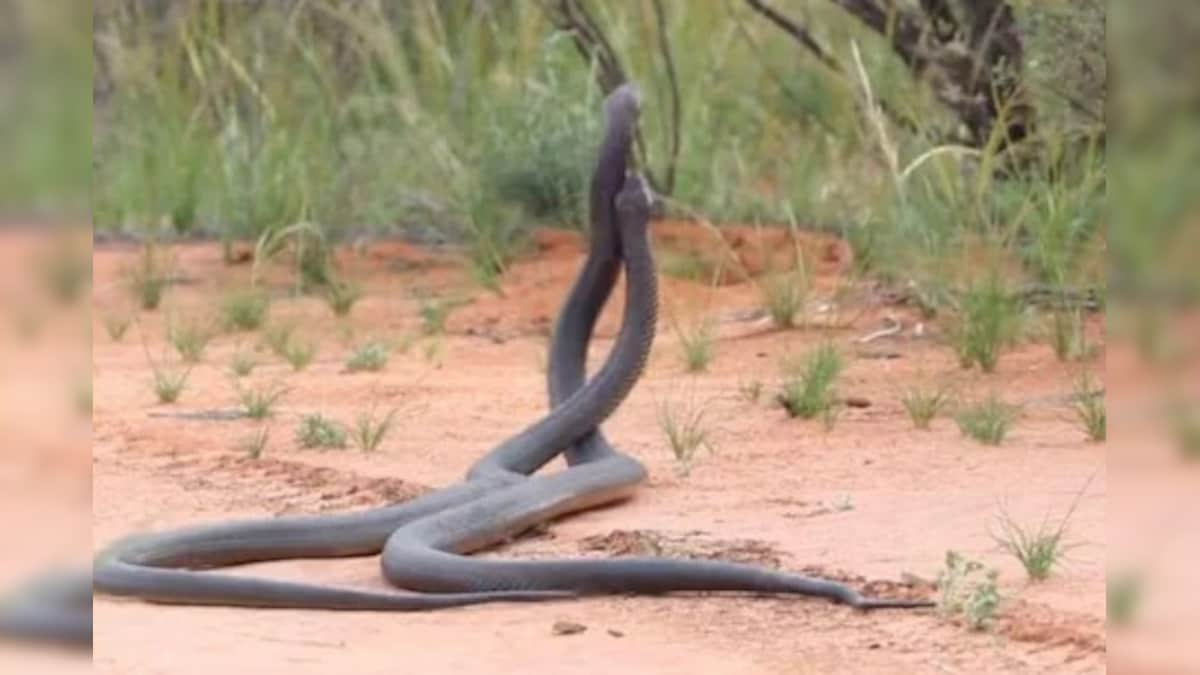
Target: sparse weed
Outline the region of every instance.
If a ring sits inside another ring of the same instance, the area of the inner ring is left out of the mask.
[[[990,534],[999,547],[1013,556],[1022,564],[1030,580],[1041,581],[1047,579],[1055,568],[1060,566],[1065,555],[1077,545],[1066,541],[1069,524],[1086,489],[1091,482],[1090,478],[1076,495],[1066,512],[1056,524],[1051,524],[1049,513],[1036,528],[1027,528],[1016,521],[1002,505],[996,517],[996,527]]]
[[[184,362],[192,364],[198,363],[203,360],[206,349],[214,334],[210,324],[205,320],[182,319],[172,319],[167,327],[168,339]]]
[[[797,325],[798,318],[801,314],[807,300],[809,284],[807,276],[801,268],[793,271],[769,275],[760,279],[759,288],[764,305],[775,325],[781,328],[791,328]]]
[[[326,301],[336,316],[341,317],[348,316],[356,303],[362,297],[362,290],[359,285],[351,281],[338,280],[330,283],[325,294]]]
[[[683,361],[688,372],[702,372],[706,370],[715,353],[716,331],[715,321],[707,318],[688,328],[677,327],[680,343],[683,350]]]
[[[221,305],[221,314],[223,327],[228,331],[253,331],[259,329],[265,321],[269,311],[270,303],[270,297],[266,292],[258,289],[251,288],[234,291],[228,294],[223,299]]]
[[[347,438],[344,428],[339,424],[317,413],[303,415],[296,431],[296,442],[304,449],[337,449],[346,448]]]
[[[241,443],[241,448],[247,456],[253,459],[258,459],[262,457],[269,439],[269,427],[262,427],[252,435],[244,439]]]
[[[912,387],[906,391],[902,398],[902,403],[915,428],[919,430],[929,430],[932,422],[945,408],[949,402],[949,395],[946,389],[941,387],[930,389]]]
[[[986,445],[1000,445],[1019,415],[1020,409],[1001,400],[994,391],[984,400],[961,408],[955,415],[955,420],[962,434]]]
[[[287,347],[291,341],[296,329],[295,323],[288,322],[286,323],[274,323],[266,328],[263,332],[263,342],[273,353],[282,358],[284,357]]]
[[[286,392],[288,388],[274,384],[268,387],[260,388],[245,388],[238,386],[238,395],[246,415],[252,419],[261,420],[272,415],[276,404]]]
[[[705,406],[689,400],[682,402],[661,402],[658,406],[658,422],[679,465],[680,471],[684,474],[689,472],[696,453],[703,448],[713,452],[713,446],[710,436],[710,431],[705,422]]]
[[[419,309],[422,325],[422,332],[427,336],[441,335],[445,329],[445,325],[449,315],[457,304],[446,299],[435,297],[429,297],[422,300]]]
[[[119,314],[106,314],[103,319],[105,329],[108,335],[113,342],[121,342],[123,339],[131,323],[131,319],[128,316]]]
[[[942,594],[937,607],[945,615],[961,615],[971,630],[985,630],[991,627],[1002,599],[997,586],[999,572],[995,569],[985,569],[982,563],[969,559],[954,551],[947,551],[944,568],[939,572],[937,584]]]
[[[761,398],[763,392],[764,386],[762,381],[758,379],[751,379],[739,382],[738,389],[740,395],[748,401],[752,403],[757,403]]]
[[[355,445],[364,452],[371,452],[377,450],[382,441],[389,431],[394,423],[397,410],[392,408],[382,419],[377,419],[374,411],[360,413],[356,420],[355,428],[352,435],[352,439]]]
[[[1073,310],[1059,310],[1054,312],[1051,321],[1051,341],[1055,354],[1059,361],[1067,362],[1085,359],[1091,356],[1094,351],[1093,346],[1087,342],[1083,319],[1082,311],[1075,309]]]
[[[660,253],[657,257],[657,265],[661,274],[665,276],[699,282],[705,282],[712,278],[714,271],[713,265],[699,254],[692,252],[667,250]]]
[[[317,344],[315,340],[292,335],[283,346],[281,355],[292,367],[297,372],[304,370],[314,359],[317,349]]]
[[[367,371],[376,372],[382,370],[387,364],[389,357],[389,350],[387,345],[380,341],[369,341],[357,347],[346,362],[346,368],[348,372],[356,372]]]
[[[168,284],[173,264],[167,256],[154,244],[147,244],[143,248],[138,262],[126,271],[127,282],[135,299],[143,310],[151,311],[158,308]]]
[[[237,377],[245,377],[251,374],[258,363],[252,353],[244,350],[239,350],[232,356],[230,367],[231,372]]]
[[[1106,438],[1106,409],[1103,391],[1097,390],[1089,374],[1085,373],[1077,380],[1074,396],[1074,410],[1090,441],[1097,443],[1104,442]]]
[[[997,274],[991,274],[984,281],[974,284],[965,291],[956,322],[949,331],[961,364],[965,369],[977,364],[984,373],[993,373],[999,361],[1002,349],[1014,340],[1019,325],[1017,305]]]
[[[803,361],[785,361],[782,391],[778,396],[778,401],[791,417],[799,417],[805,419],[831,415],[831,409],[837,406],[834,384],[844,367],[842,358],[834,345],[826,341]],[[827,426],[831,424],[833,418],[826,416]]]
[[[190,372],[190,366],[180,370],[172,369],[152,363],[153,385],[158,401],[163,404],[175,403],[185,388]]]

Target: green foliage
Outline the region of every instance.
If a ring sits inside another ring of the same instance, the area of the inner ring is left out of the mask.
[[[168,340],[176,350],[185,363],[194,364],[202,360],[208,344],[212,340],[214,333],[210,322],[203,319],[172,317],[169,321],[167,330]]]
[[[174,266],[173,259],[156,244],[150,243],[143,247],[137,263],[126,269],[125,274],[132,295],[142,309],[149,311],[157,309],[160,304]]]
[[[317,413],[303,415],[295,433],[296,441],[302,449],[341,449],[347,446],[347,435],[345,429],[339,424]]]
[[[279,385],[271,385],[266,387],[256,388],[243,388],[238,385],[238,394],[246,415],[252,419],[261,420],[272,415],[276,404],[287,391],[287,388]]]
[[[689,399],[685,401],[659,403],[658,409],[658,420],[660,428],[668,440],[668,444],[679,465],[681,472],[686,474],[690,469],[696,453],[703,448],[713,452],[713,446],[710,435],[711,432],[705,420],[706,407]]]
[[[1074,408],[1077,417],[1089,440],[1096,443],[1100,443],[1106,441],[1106,411],[1104,394],[1102,390],[1097,390],[1090,375],[1085,372],[1077,381],[1074,394]]]
[[[383,440],[394,424],[397,412],[396,408],[391,410],[381,418],[377,418],[375,411],[363,412],[356,419],[355,427],[353,431],[352,438],[355,445],[364,452],[372,452],[378,449]]]
[[[270,296],[264,291],[252,288],[234,291],[226,295],[221,302],[221,315],[224,328],[231,331],[253,331],[259,329],[267,318],[270,305]]]
[[[232,357],[230,367],[232,373],[237,377],[245,377],[251,374],[257,364],[253,354],[247,351],[239,349]]]
[[[361,298],[362,290],[358,284],[348,281],[337,280],[329,284],[326,290],[326,300],[334,314],[339,317],[348,316],[356,302]]]
[[[375,372],[382,370],[386,365],[389,358],[389,350],[388,345],[380,341],[369,341],[357,347],[346,361],[346,369],[350,372],[370,371]]]
[[[962,434],[986,445],[997,445],[1001,444],[1018,416],[1020,411],[1018,407],[1006,403],[994,392],[983,400],[963,407],[955,415],[955,420]]]
[[[939,415],[949,403],[949,396],[947,391],[941,387],[930,389],[914,387],[906,391],[902,399],[902,403],[915,428],[919,430],[929,430],[933,419]]]
[[[292,5],[199,1],[167,14],[119,0],[121,9],[96,17],[97,78],[112,82],[111,97],[97,103],[93,191],[96,228],[159,236],[201,232],[230,239],[258,239],[303,224],[331,245],[353,230],[400,231],[426,240],[463,243],[476,279],[492,288],[533,225],[581,223],[600,124],[596,65],[581,58],[570,36],[557,30],[541,3],[445,3],[429,0],[400,3],[345,3],[323,0]],[[1103,250],[1106,171],[1102,149],[1080,145],[1080,112],[1060,90],[1065,81],[1086,105],[1102,111],[1106,81],[1102,50],[1090,48],[1105,31],[1098,0],[1058,7],[1018,2],[1039,129],[1037,160],[1015,169],[992,147],[974,151],[932,144],[954,123],[926,87],[915,83],[885,40],[868,32],[834,2],[805,8],[805,18],[830,45],[857,43],[874,97],[918,124],[915,134],[897,124],[882,134],[865,117],[860,83],[826,68],[797,66],[795,42],[741,3],[667,8],[682,111],[675,189],[666,206],[720,221],[783,223],[841,231],[854,245],[860,268],[923,290],[948,287],[945,269],[972,243],[1018,257],[1029,278],[1056,284],[1103,285],[1103,265],[1088,265],[1089,256]],[[596,20],[645,97],[637,158],[657,178],[663,177],[673,126],[653,13],[636,3],[597,3]],[[333,278],[322,246],[298,253],[304,288],[318,288]],[[799,286],[784,284],[767,303],[781,326],[795,319]],[[834,50],[849,72],[845,49]]]
[[[104,327],[108,335],[113,342],[121,342],[123,339],[131,323],[131,319],[127,315],[112,313],[107,313],[103,318]]]
[[[153,387],[159,403],[166,404],[171,404],[176,402],[186,386],[187,381],[190,374],[190,367],[183,369],[173,369],[152,363]]]
[[[971,630],[981,631],[991,627],[1002,598],[997,586],[999,572],[994,569],[986,569],[980,562],[969,559],[954,551],[947,551],[944,568],[939,572],[937,583],[941,595],[938,606],[942,614],[962,616]]]
[[[259,459],[265,450],[269,437],[269,427],[262,427],[252,435],[244,439],[241,443],[241,448],[246,455],[252,459]]]
[[[961,364],[965,369],[977,364],[986,373],[994,372],[1003,348],[1015,339],[1018,323],[1017,305],[997,274],[990,274],[984,280],[969,287],[963,295],[961,307],[951,331],[951,336]]]
[[[820,416],[830,416],[837,403],[834,385],[844,366],[842,358],[833,343],[825,342],[802,361],[786,361],[783,366],[784,372],[782,391],[778,397],[778,401],[790,416],[811,419]],[[826,417],[827,426],[832,421],[832,417]]]
[[[691,326],[677,328],[680,344],[683,351],[683,361],[688,372],[702,372],[706,370],[715,353],[716,331],[715,321],[706,318]]]

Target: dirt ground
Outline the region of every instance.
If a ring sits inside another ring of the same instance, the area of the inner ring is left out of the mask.
[[[1061,364],[1045,344],[1023,344],[1006,353],[992,376],[960,370],[951,351],[912,309],[849,275],[849,252],[840,243],[808,235],[800,241],[816,272],[804,329],[770,330],[756,283],[714,267],[719,283],[663,278],[661,321],[646,375],[603,429],[615,443],[647,464],[651,478],[631,502],[569,518],[491,555],[534,557],[620,554],[646,551],[741,560],[843,578],[871,588],[937,595],[921,581],[935,579],[949,548],[998,568],[1005,600],[994,631],[974,632],[932,610],[864,614],[810,599],[707,595],[603,598],[535,605],[494,605],[430,613],[398,614],[170,607],[104,598],[95,600],[95,671],[101,673],[505,673],[537,670],[559,673],[970,673],[1103,672],[1105,665],[1105,448],[1086,442],[1068,401],[1079,366]],[[103,317],[133,312],[120,272],[138,253],[118,245],[98,246],[94,256],[94,547],[134,531],[272,514],[347,510],[385,504],[458,480],[475,457],[545,412],[545,337],[583,254],[578,237],[549,231],[504,277],[499,294],[477,289],[454,257],[388,241],[339,251],[339,265],[367,291],[348,320],[336,320],[319,297],[287,298],[287,270],[272,269],[272,320],[295,320],[321,343],[315,363],[299,374],[263,349],[250,383],[287,385],[262,458],[251,459],[241,445],[261,423],[206,414],[240,407],[228,366],[233,352],[257,346],[259,335],[224,335],[214,340],[175,406],[156,404],[147,357],[166,359],[165,317],[213,313],[225,291],[247,284],[249,265],[225,265],[218,245],[196,243],[174,249],[182,274],[157,313],[142,313],[119,344],[105,335]],[[1010,438],[998,448],[963,439],[952,419],[939,418],[928,433],[913,430],[899,400],[905,386],[935,382],[951,384],[966,399],[995,390],[1025,409]],[[833,338],[849,362],[839,392],[866,407],[847,407],[833,426],[790,419],[773,402],[782,357],[804,353],[824,339]],[[1066,564],[1044,583],[1030,584],[1016,561],[998,549],[988,531],[1001,507],[1024,524],[1062,515],[1079,495]],[[400,421],[376,452],[301,450],[292,437],[299,416],[318,411],[348,424],[369,408],[398,409]],[[442,339],[418,338],[380,373],[346,374],[343,365],[351,343],[372,337],[396,340],[419,333],[422,292],[461,299]],[[662,404],[703,406],[714,448],[681,474],[657,421]],[[264,563],[253,571],[288,578],[383,588],[376,558]],[[685,374],[676,327],[692,325],[703,316],[718,321],[717,354],[706,374]],[[693,224],[656,224],[660,261],[687,251],[721,250],[710,232]],[[602,320],[589,360],[593,369],[610,349],[620,312],[619,291]],[[763,268],[752,229],[723,236],[751,273]],[[881,329],[888,317],[902,321],[902,333],[861,344],[857,339]],[[1088,366],[1103,369],[1102,323],[1095,319],[1088,331],[1101,348]],[[557,636],[552,627],[562,620],[584,625],[582,633]],[[764,394],[755,402],[746,393],[757,381]]]

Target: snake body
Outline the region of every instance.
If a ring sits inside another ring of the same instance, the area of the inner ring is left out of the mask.
[[[548,374],[550,413],[496,447],[470,468],[465,481],[406,503],[342,515],[305,516],[226,523],[132,537],[110,546],[95,559],[94,586],[99,591],[160,602],[335,609],[418,610],[494,601],[535,601],[599,593],[664,593],[673,591],[712,590],[791,593],[823,597],[864,609],[927,606],[924,601],[866,599],[847,586],[829,581],[726,562],[653,558],[527,561],[470,558],[464,555],[503,540],[545,520],[626,498],[646,476],[641,464],[611,446],[597,428],[627,396],[645,365],[657,318],[657,279],[647,234],[651,198],[644,179],[625,170],[639,104],[637,89],[625,84],[606,98],[606,131],[591,188],[592,245],[556,327]],[[198,569],[269,559],[363,555],[380,552],[383,575],[408,593],[332,587],[262,578],[203,572]],[[627,273],[625,314],[613,351],[593,378],[584,382],[586,347],[598,313],[611,292],[622,263]],[[553,475],[529,476],[564,451],[569,467]]]

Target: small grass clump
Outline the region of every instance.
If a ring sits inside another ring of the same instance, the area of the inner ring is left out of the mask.
[[[246,388],[238,387],[238,395],[246,415],[252,419],[260,420],[271,416],[277,403],[288,390],[284,387],[277,385],[261,388]]]
[[[710,431],[705,422],[705,407],[689,401],[677,404],[663,402],[658,405],[658,422],[679,465],[680,471],[685,475],[689,472],[696,453],[702,448],[713,451],[713,445],[710,436]]]
[[[1106,409],[1103,391],[1096,389],[1089,374],[1085,373],[1077,380],[1074,396],[1074,411],[1089,440],[1095,443],[1100,443],[1106,441]]]
[[[131,323],[131,319],[128,316],[119,314],[108,314],[103,317],[103,322],[106,332],[111,340],[118,343],[122,341]]]
[[[162,404],[171,404],[176,402],[185,388],[190,372],[190,367],[178,370],[152,364],[153,386],[157,399]]]
[[[325,293],[325,298],[329,306],[335,315],[339,317],[348,316],[356,303],[362,296],[362,290],[359,285],[350,281],[339,280],[329,283]]]
[[[1067,542],[1069,524],[1087,487],[1091,483],[1090,479],[1076,495],[1068,509],[1057,523],[1051,523],[1048,514],[1036,528],[1023,526],[1004,508],[1000,509],[996,519],[997,523],[991,534],[992,538],[1000,548],[1015,557],[1022,565],[1031,581],[1039,582],[1047,579],[1055,568],[1060,566],[1066,554],[1077,545]]]
[[[945,409],[949,402],[949,396],[947,391],[941,387],[930,389],[912,387],[902,396],[902,403],[915,428],[919,430],[930,430],[932,421]]]
[[[765,308],[776,326],[784,329],[795,327],[807,299],[809,286],[807,277],[801,268],[792,272],[770,275],[760,280],[759,287]]]
[[[303,416],[296,430],[296,441],[303,449],[338,449],[345,448],[347,443],[347,435],[342,426],[318,413],[311,413]]]
[[[254,369],[258,364],[252,353],[244,350],[238,350],[233,356],[231,360],[230,367],[231,372],[237,377],[245,377],[251,374]]]
[[[170,278],[171,261],[159,249],[156,245],[149,244],[144,246],[138,262],[126,271],[126,275],[130,290],[139,306],[145,311],[153,311],[159,307]]]
[[[269,439],[269,429],[266,427],[262,427],[249,437],[243,440],[240,445],[245,454],[252,459],[258,459],[262,457]]]
[[[262,342],[274,353],[283,359],[287,346],[291,341],[296,329],[296,324],[289,322],[284,323],[273,323],[265,328],[262,333]]]
[[[213,337],[213,331],[207,322],[195,320],[173,320],[168,327],[168,340],[176,350],[184,362],[191,364],[199,363],[203,358],[208,345]]]
[[[1019,414],[1019,408],[1004,402],[993,392],[984,400],[960,409],[955,416],[955,420],[962,434],[986,445],[998,445],[1002,443]]]
[[[265,321],[269,312],[270,298],[266,292],[258,289],[251,288],[231,292],[223,298],[220,309],[223,327],[228,331],[254,331],[259,329]]]
[[[1051,321],[1051,344],[1058,360],[1064,362],[1077,361],[1090,357],[1094,351],[1093,347],[1087,342],[1083,319],[1082,311],[1078,309],[1072,310],[1059,310],[1054,312]]]
[[[354,445],[364,452],[372,452],[378,449],[382,441],[392,427],[397,413],[397,409],[391,409],[383,418],[377,418],[375,411],[361,413],[356,419],[355,427],[352,434]]]
[[[441,335],[444,331],[446,322],[451,312],[457,304],[444,298],[430,297],[422,300],[419,309],[422,325],[422,332],[427,336]]]
[[[1004,286],[998,275],[993,274],[983,281],[968,288],[964,294],[956,322],[950,332],[962,368],[969,368],[977,364],[984,373],[993,373],[998,364],[1002,349],[1014,340],[1019,322],[1017,304]]]
[[[789,416],[810,419],[822,416],[828,423],[832,421],[833,409],[838,405],[834,385],[844,366],[842,358],[832,343],[826,342],[819,347],[802,362],[785,362],[782,390],[777,399]]]
[[[739,394],[750,403],[757,403],[761,398],[763,392],[764,386],[762,381],[758,379],[752,379],[739,382],[738,387]]]
[[[945,616],[961,615],[971,630],[982,631],[991,627],[1002,598],[997,586],[998,570],[984,568],[983,564],[969,559],[954,551],[946,551],[945,566],[938,574],[937,585],[941,592],[938,607]]]
[[[351,373],[365,371],[376,372],[382,370],[387,364],[389,357],[388,345],[380,341],[370,341],[356,347],[346,362],[346,370]]]
[[[304,370],[314,360],[317,349],[317,344],[315,340],[305,338],[289,333],[285,342],[280,345],[271,347],[297,372]]]
[[[689,328],[677,328],[680,342],[683,352],[683,359],[685,367],[688,372],[702,372],[706,370],[715,353],[716,331],[715,322],[708,318]]]

